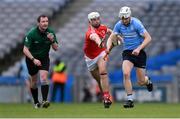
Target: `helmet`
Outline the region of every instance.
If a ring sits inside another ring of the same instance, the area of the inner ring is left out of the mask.
[[[100,14],[97,12],[92,12],[88,14],[88,20],[90,21],[92,19],[100,17]]]
[[[131,11],[130,7],[125,6],[121,8],[119,12],[119,17],[121,18],[124,17],[122,18],[127,18],[131,16]]]

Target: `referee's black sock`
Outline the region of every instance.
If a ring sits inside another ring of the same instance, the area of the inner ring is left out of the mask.
[[[31,92],[34,102],[34,104],[39,103],[38,98],[38,88],[31,88]]]
[[[43,101],[47,101],[48,94],[49,90],[49,85],[41,85],[41,90]]]

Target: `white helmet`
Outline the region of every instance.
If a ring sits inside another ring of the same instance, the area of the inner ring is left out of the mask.
[[[88,20],[90,21],[92,19],[100,17],[100,14],[97,12],[92,12],[88,14]]]
[[[119,12],[119,17],[122,18],[122,17],[127,18],[131,16],[131,11],[130,7],[125,6],[121,8]]]

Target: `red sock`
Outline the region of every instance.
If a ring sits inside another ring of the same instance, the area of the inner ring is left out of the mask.
[[[108,91],[104,91],[106,92],[103,92],[103,97],[110,97],[110,95]]]

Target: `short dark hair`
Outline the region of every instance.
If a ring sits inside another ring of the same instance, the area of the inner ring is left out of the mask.
[[[49,19],[47,15],[43,14],[42,14],[38,16],[37,21],[38,22],[40,22],[40,20],[43,16],[43,18],[46,17]]]

